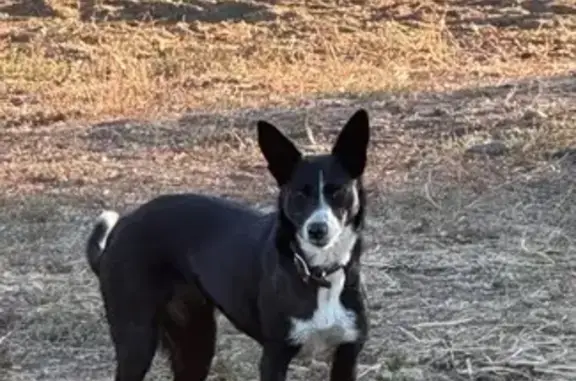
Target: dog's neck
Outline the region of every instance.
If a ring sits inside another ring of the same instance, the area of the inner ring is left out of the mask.
[[[329,288],[331,285],[329,280],[331,275],[341,270],[346,271],[353,257],[353,252],[357,243],[360,238],[360,232],[354,231],[353,226],[347,226],[341,234],[337,242],[330,248],[322,249],[313,246],[302,241],[294,236],[284,236],[282,240],[284,243],[282,253],[291,259],[297,271],[304,283],[313,284],[319,287]]]
[[[332,262],[331,264],[323,266],[311,266],[306,258],[306,254],[302,254],[302,250],[297,244],[293,243],[291,247],[295,266],[300,276],[305,283],[315,283],[318,287],[331,288],[331,283],[328,279],[329,276],[341,270],[345,271],[350,260],[350,256],[347,257],[345,261],[339,262]]]

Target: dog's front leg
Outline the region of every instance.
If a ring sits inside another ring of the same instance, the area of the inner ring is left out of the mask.
[[[262,355],[260,363],[260,381],[286,381],[287,371],[290,363],[299,350],[298,347],[288,345],[288,344],[273,343],[269,344],[265,344],[263,347]]]
[[[363,347],[363,342],[354,342],[352,343],[346,343],[338,346],[334,354],[330,375],[330,381],[355,381],[356,379],[357,358]]]

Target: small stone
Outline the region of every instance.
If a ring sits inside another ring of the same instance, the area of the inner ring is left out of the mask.
[[[449,114],[448,110],[438,107],[432,111],[431,116],[438,117],[448,116]]]
[[[22,97],[12,97],[10,100],[11,104],[14,106],[20,106],[24,104],[24,101]]]
[[[561,160],[568,161],[573,163],[576,162],[576,148],[572,147],[566,147],[568,148],[564,148],[557,150],[549,155],[549,158],[555,160]]]
[[[430,224],[426,219],[422,218],[417,225],[412,228],[411,231],[412,233],[419,234],[425,233],[430,231]]]
[[[466,150],[466,154],[477,154],[491,156],[500,156],[504,155],[508,152],[508,148],[504,142],[500,141],[494,141],[486,143],[473,145]]]
[[[526,110],[523,116],[524,121],[525,120],[543,120],[547,118],[547,115],[543,112],[539,110],[529,109],[527,110]]]

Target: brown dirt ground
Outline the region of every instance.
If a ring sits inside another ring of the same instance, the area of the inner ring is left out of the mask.
[[[368,249],[364,259],[373,333],[361,360],[361,380],[394,381],[425,381],[576,380],[576,180],[576,150],[560,159],[555,153],[576,146],[576,110],[575,41],[576,9],[570,2],[472,1],[326,3],[310,0],[307,5],[280,1],[276,3],[132,3],[119,1],[100,4],[97,17],[107,16],[112,21],[80,24],[68,3],[0,3],[0,13],[8,14],[8,22],[0,21],[0,31],[11,39],[0,43],[0,74],[5,92],[0,94],[0,241],[0,380],[110,380],[114,359],[95,281],[85,262],[82,249],[93,219],[104,206],[124,211],[160,192],[191,190],[221,194],[263,207],[273,204],[274,187],[254,143],[254,120],[271,120],[309,150],[324,149],[357,106],[369,109],[374,132],[367,181],[371,208],[368,227]],[[212,380],[254,380],[258,347],[224,322]],[[324,380],[326,362],[300,360],[293,365],[293,380]],[[257,9],[246,22],[222,21],[219,11],[228,7]],[[494,139],[506,146],[502,155],[472,154],[468,147]],[[174,76],[151,69],[163,56]],[[165,377],[164,362],[159,358],[150,380]],[[187,23],[170,21],[176,11],[198,19]],[[144,13],[167,20],[131,24]],[[63,69],[73,67],[77,74],[62,76]],[[254,53],[239,54],[245,47]]]

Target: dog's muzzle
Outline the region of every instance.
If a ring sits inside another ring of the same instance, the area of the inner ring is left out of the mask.
[[[307,229],[307,233],[309,242],[319,247],[323,247],[327,245],[329,241],[329,228],[328,224],[322,221],[317,222],[313,222],[308,225]]]

